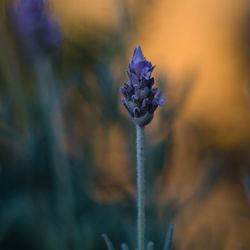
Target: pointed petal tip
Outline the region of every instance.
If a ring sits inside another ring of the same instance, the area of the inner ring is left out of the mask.
[[[162,97],[159,102],[159,106],[161,107],[165,107],[164,106],[166,102],[166,98]]]
[[[141,51],[141,47],[140,44],[137,44],[135,48],[136,49],[140,49]]]
[[[137,49],[137,55],[143,58],[144,58],[143,53],[141,47],[142,46],[137,46],[136,51]]]
[[[140,62],[145,60],[145,57],[144,56],[141,48],[139,44],[138,46],[135,47],[132,58],[131,62],[132,64],[136,64]]]
[[[137,45],[136,48],[138,51],[142,51],[141,46],[139,45]]]

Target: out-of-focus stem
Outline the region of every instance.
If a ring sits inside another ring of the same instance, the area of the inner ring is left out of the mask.
[[[145,248],[145,187],[144,166],[144,128],[138,125],[136,125],[136,149],[137,163],[136,167],[137,177],[137,232],[138,250],[144,250]]]

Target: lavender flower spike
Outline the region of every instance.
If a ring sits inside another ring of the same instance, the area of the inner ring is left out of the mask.
[[[120,89],[120,91],[123,95],[122,104],[124,105],[135,124],[143,127],[144,126],[150,123],[153,118],[153,115],[158,106],[163,107],[165,99],[162,96],[161,92],[159,92],[157,88],[153,88],[155,78],[151,77],[154,67],[150,62],[146,60],[143,54],[140,46],[138,46],[134,51],[131,61],[128,67],[127,74],[129,79]]]
[[[150,241],[145,249],[146,240],[145,239],[145,231],[146,223],[145,208],[146,204],[145,199],[146,198],[145,191],[145,167],[144,161],[145,157],[144,152],[145,152],[144,145],[144,126],[150,123],[153,118],[154,113],[158,106],[163,107],[165,99],[162,97],[162,93],[156,88],[152,87],[154,83],[154,78],[151,77],[154,67],[150,62],[145,59],[145,58],[139,45],[134,51],[132,58],[127,70],[128,80],[120,89],[120,91],[123,95],[122,104],[124,105],[135,124],[136,130],[136,187],[137,195],[136,193],[137,211],[137,250],[154,250],[154,244]],[[169,231],[164,250],[171,250],[172,226]],[[109,239],[105,236],[104,238],[109,250],[113,250],[113,246]],[[122,245],[122,250],[128,249],[127,245]]]
[[[32,57],[38,53],[46,54],[54,51],[61,45],[62,41],[62,33],[60,28],[57,22],[51,14],[49,10],[49,0],[17,0],[10,3],[8,7],[8,12],[11,23],[15,31],[17,37],[21,43],[23,48],[28,55]]]

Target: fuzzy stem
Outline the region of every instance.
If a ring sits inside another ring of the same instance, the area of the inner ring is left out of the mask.
[[[144,167],[144,128],[138,125],[136,125],[136,144],[137,164],[136,168],[137,174],[137,234],[138,246],[138,250],[144,250],[145,248],[145,188]]]

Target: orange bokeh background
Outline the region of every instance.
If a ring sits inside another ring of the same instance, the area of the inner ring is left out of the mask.
[[[175,120],[173,128],[175,146],[170,161],[163,172],[156,189],[160,195],[155,195],[160,207],[172,199],[176,200],[180,211],[173,220],[176,225],[175,242],[180,249],[223,249],[232,250],[241,249],[241,244],[250,248],[249,228],[250,230],[249,206],[242,183],[242,180],[247,173],[246,161],[249,153],[250,123],[249,75],[249,46],[245,38],[246,27],[250,25],[247,19],[250,9],[250,4],[248,0],[211,0],[196,0],[166,1],[151,1],[134,11],[137,1],[128,1],[128,8],[134,21],[135,34],[123,34],[128,47],[127,55],[128,59],[134,45],[140,43],[147,57],[157,65],[156,74],[164,76],[168,79],[166,83],[166,95],[168,100],[165,109],[176,101],[188,83],[187,79],[191,79],[192,88],[182,109]],[[96,29],[119,29],[119,1],[103,0],[87,1],[82,0],[64,1],[54,1],[55,7],[64,25],[66,34],[72,37],[72,33],[76,35],[82,32],[90,33]],[[97,171],[107,171],[108,183],[122,183],[121,187],[129,190],[133,193],[130,181],[123,176],[129,161],[124,158],[124,148],[119,152],[118,146],[122,132],[114,125],[108,135],[103,131],[98,131],[97,137],[108,136],[112,138],[103,141],[107,141],[109,145],[102,146],[101,141],[97,142],[98,146],[106,150],[96,150],[107,155],[103,164],[104,155],[97,156],[96,160],[102,159],[99,165],[103,167]],[[150,140],[167,140],[168,127],[160,124],[159,115],[146,131]],[[198,195],[207,184],[208,174],[222,174],[219,180],[202,198]],[[95,191],[98,198],[102,200],[105,196]],[[159,134],[165,130],[163,137]]]
[[[135,0],[130,0],[125,2],[133,28],[133,33],[124,33],[122,39],[127,47],[126,56],[127,62],[114,61],[112,66],[114,78],[117,79],[114,89],[119,87],[125,79],[122,68],[129,60],[134,45],[140,44],[147,58],[156,65],[155,76],[163,87],[167,101],[165,107],[157,113],[154,120],[146,130],[147,140],[155,144],[169,139],[169,133],[173,134],[173,148],[170,157],[152,187],[159,217],[162,218],[163,207],[174,201],[176,212],[171,221],[175,224],[174,241],[177,249],[190,250],[212,249],[237,250],[250,249],[250,202],[243,184],[244,178],[250,175],[249,149],[250,135],[250,88],[249,84],[250,74],[250,18],[250,0],[151,0],[141,4]],[[74,142],[74,137],[89,143],[94,156],[96,179],[92,181],[90,193],[99,203],[122,202],[128,196],[135,197],[133,161],[129,156],[131,140],[116,122],[106,127],[98,126],[99,120],[93,114],[93,110],[78,97],[77,89],[71,88],[64,96],[64,103],[74,103],[77,108],[72,115],[74,119],[70,121],[72,129],[70,134],[63,142],[66,151],[70,154],[75,154],[78,149]],[[120,1],[114,0],[54,0],[53,5],[56,14],[61,23],[66,40],[81,44],[81,38],[88,37],[94,42],[98,42],[99,33],[121,29],[123,20]],[[162,116],[178,103],[179,99],[188,88],[187,95],[173,122],[169,124],[163,120]],[[90,84],[87,88],[95,90],[95,76],[85,68],[81,70]],[[95,130],[90,141],[88,130]],[[127,115],[123,109],[118,110],[126,117]],[[96,114],[102,113],[97,107]]]

